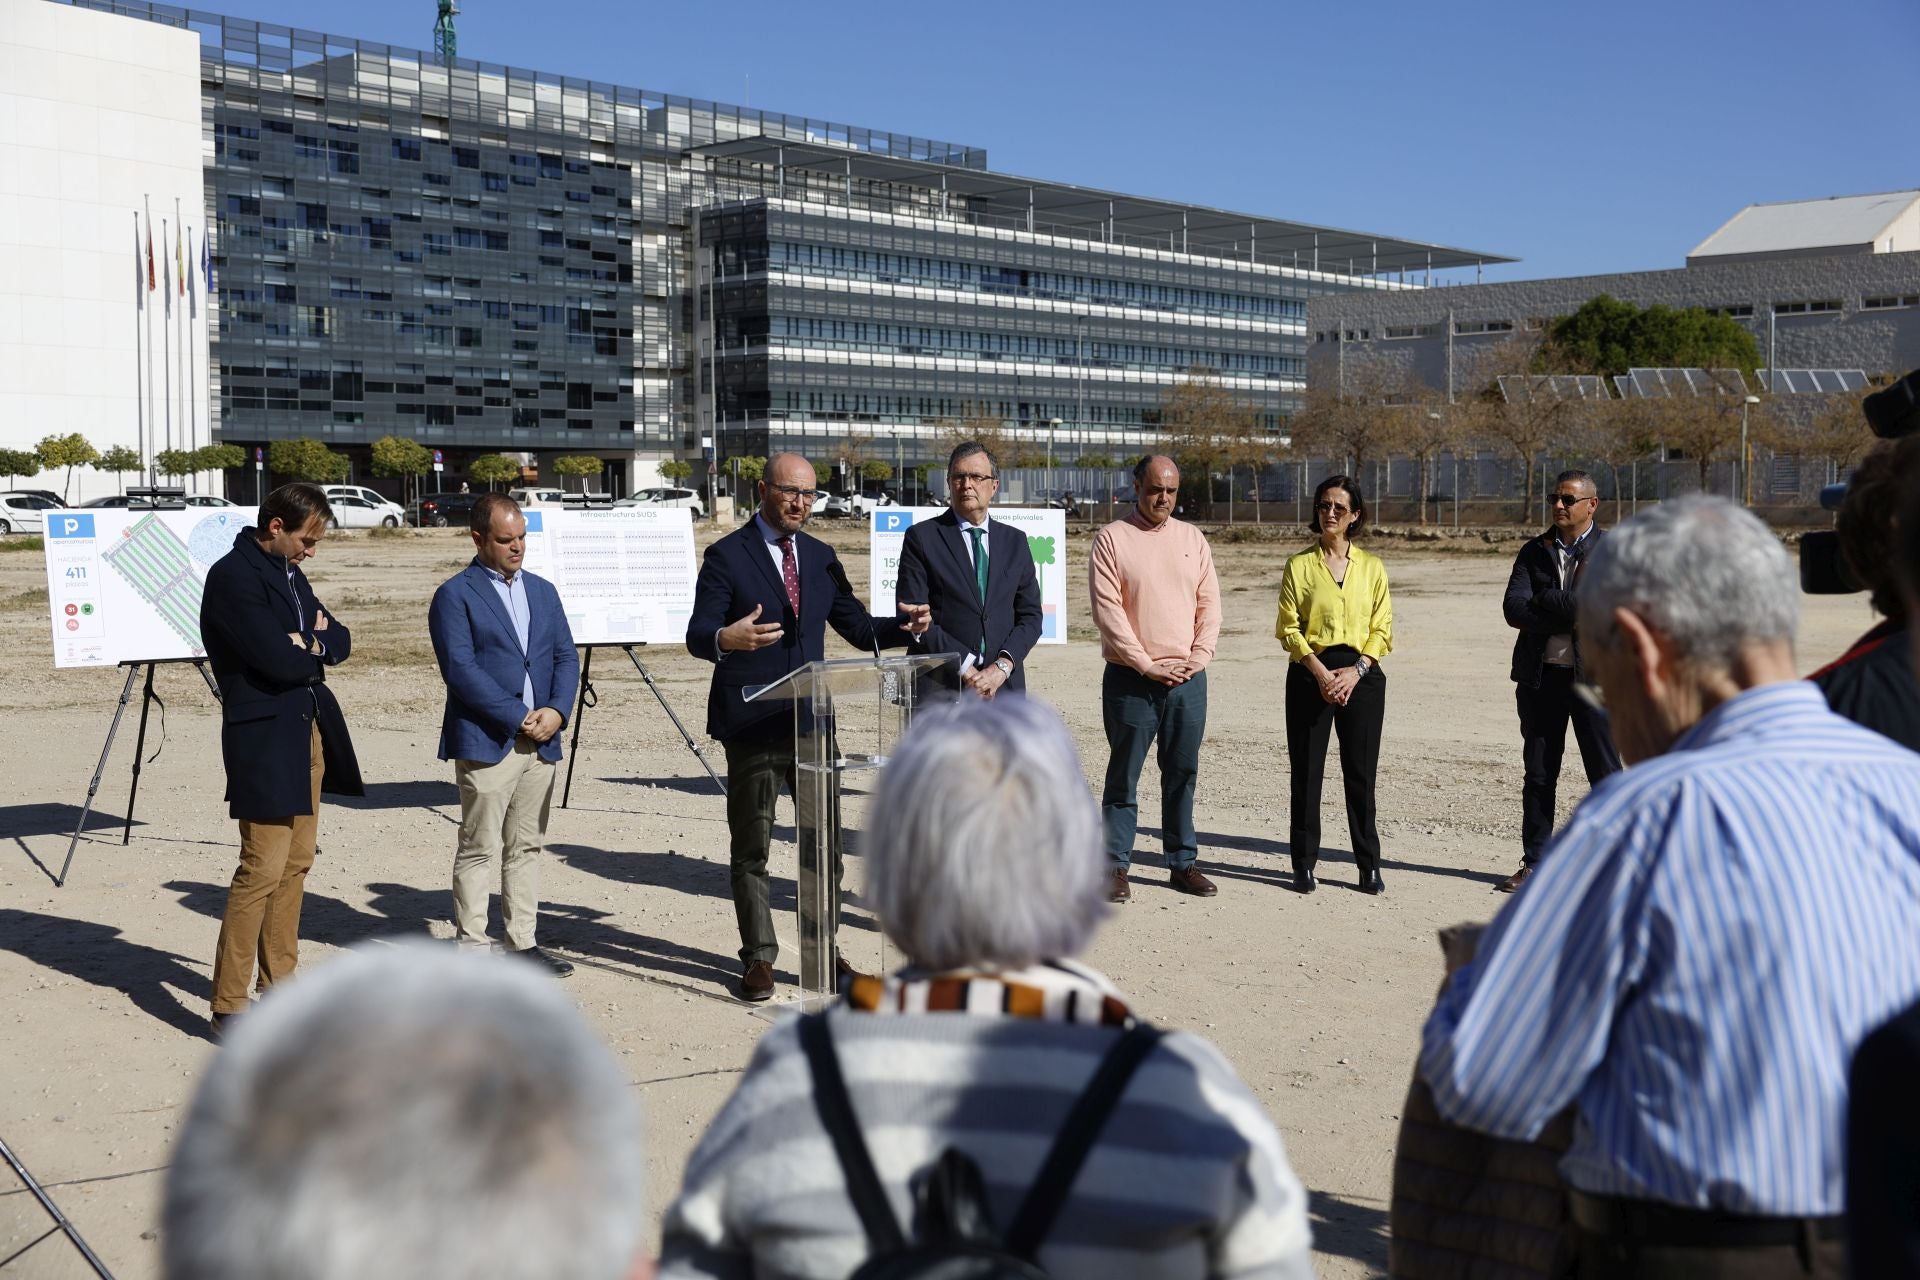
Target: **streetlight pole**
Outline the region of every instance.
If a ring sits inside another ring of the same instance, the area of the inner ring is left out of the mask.
[[[1744,397],[1742,407],[1739,471],[1740,488],[1742,505],[1751,507],[1751,483],[1748,435],[1748,414],[1751,407],[1760,403],[1759,397],[1749,394]]]
[[[1062,423],[1062,419],[1055,417],[1045,420],[1049,430],[1046,455],[1046,461],[1048,477],[1047,484],[1049,489],[1053,489],[1055,485],[1053,451],[1057,429]]]

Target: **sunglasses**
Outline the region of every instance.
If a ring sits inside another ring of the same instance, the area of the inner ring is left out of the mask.
[[[1571,507],[1589,499],[1581,496],[1563,493],[1556,493],[1550,496],[1554,505],[1559,506]],[[1592,499],[1597,501],[1597,496]]]
[[[1346,514],[1351,509],[1346,506],[1338,503],[1321,501],[1315,504],[1316,512],[1338,515]]]

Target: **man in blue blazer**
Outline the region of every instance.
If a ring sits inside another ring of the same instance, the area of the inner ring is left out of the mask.
[[[1009,523],[989,521],[988,508],[997,487],[997,462],[984,445],[968,440],[952,450],[948,464],[949,510],[937,518],[908,527],[898,569],[896,601],[930,607],[931,626],[913,643],[929,653],[955,652],[964,655],[958,673],[941,666],[927,677],[928,682],[956,689],[961,685],[989,699],[998,689],[1025,692],[1024,661],[1042,634],[1042,605],[1036,570],[1025,534]]]
[[[223,913],[213,972],[212,1023],[216,1036],[230,1018],[249,1008],[251,988],[263,990],[291,976],[297,965],[298,933],[305,879],[315,856],[320,793],[365,794],[344,717],[325,681],[324,669],[347,660],[351,643],[349,629],[319,603],[300,567],[325,537],[333,513],[321,489],[297,482],[270,492],[259,509],[256,523],[237,534],[233,548],[210,568],[204,587],[200,619],[202,642],[221,693],[221,745],[230,815],[240,823],[241,851]]]
[[[491,492],[474,503],[469,525],[477,556],[471,564],[439,587],[430,606],[429,630],[447,691],[438,758],[454,761],[462,808],[452,883],[456,940],[463,946],[487,947],[487,915],[496,861],[507,951],[540,964],[558,977],[572,973],[574,965],[537,945],[538,872],[564,725],[578,687],[579,660],[558,593],[549,582],[522,570],[527,522],[516,501]]]
[[[833,548],[801,531],[817,495],[815,471],[807,458],[788,453],[770,458],[759,485],[759,512],[740,529],[716,541],[705,551],[687,632],[687,648],[696,657],[716,663],[710,687],[707,730],[725,749],[728,766],[727,812],[730,831],[730,880],[741,944],[741,997],[757,1002],[771,996],[778,947],[770,913],[767,865],[776,798],[781,780],[797,795],[791,704],[774,701],[746,703],[744,694],[823,657],[826,626],[863,652],[904,646],[910,632],[895,620],[873,617],[854,595]],[[842,861],[837,843],[831,852],[837,901]],[[911,628],[926,629],[926,610],[909,611]]]

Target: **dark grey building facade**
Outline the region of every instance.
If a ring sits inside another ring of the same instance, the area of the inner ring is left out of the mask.
[[[219,303],[212,345],[217,438],[246,446],[309,436],[348,453],[363,477],[370,442],[397,434],[446,452],[450,480],[478,453],[508,452],[535,466],[558,454],[597,454],[607,462],[603,486],[617,493],[650,482],[658,460],[802,450],[829,457],[851,439],[906,466],[925,459],[952,420],[986,419],[1073,456],[1150,448],[1165,392],[1194,369],[1232,390],[1279,432],[1304,386],[1310,297],[1357,290],[1412,291],[1439,272],[1504,260],[1487,254],[997,175],[977,148],[591,82],[132,0],[70,0],[88,7],[200,33],[209,210]]]

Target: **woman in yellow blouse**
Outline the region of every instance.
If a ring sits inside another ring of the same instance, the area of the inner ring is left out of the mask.
[[[1276,632],[1291,660],[1285,687],[1285,711],[1291,779],[1290,841],[1295,889],[1308,894],[1316,888],[1314,870],[1320,848],[1320,803],[1329,731],[1337,729],[1349,829],[1362,893],[1385,892],[1379,871],[1380,845],[1375,823],[1374,790],[1384,714],[1385,676],[1378,661],[1391,651],[1392,613],[1386,572],[1379,558],[1350,543],[1364,532],[1366,510],[1363,496],[1353,478],[1337,474],[1322,481],[1315,490],[1312,530],[1319,535],[1317,543],[1288,559],[1279,596]]]

